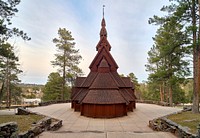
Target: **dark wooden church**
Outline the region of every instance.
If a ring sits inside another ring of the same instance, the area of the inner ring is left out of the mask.
[[[90,68],[90,72],[87,77],[79,77],[75,80],[75,84],[72,90],[72,107],[76,111],[80,111],[81,115],[89,117],[106,118],[110,118],[123,116],[127,115],[127,111],[133,111],[133,109],[137,107],[135,102],[136,98],[134,94],[134,86],[129,77],[120,77],[117,71],[118,67],[115,61],[110,52],[111,46],[107,40],[107,36],[106,25],[104,17],[103,18],[101,24],[102,27],[100,33],[100,40],[95,48],[98,52],[94,59],[89,67]]]

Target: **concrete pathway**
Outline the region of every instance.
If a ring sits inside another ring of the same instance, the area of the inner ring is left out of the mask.
[[[5,110],[0,110],[0,115],[16,115],[14,114],[18,111],[15,111],[18,109],[9,109],[11,110],[7,109],[3,109]]]
[[[111,119],[101,119],[91,118],[80,116],[80,112],[75,112],[69,107],[72,106],[68,103],[63,104],[57,104],[46,106],[41,107],[31,108],[29,110],[52,117],[57,118],[63,120],[63,125],[58,131],[50,132],[44,132],[38,136],[44,138],[81,138],[120,138],[175,138],[175,136],[170,133],[164,132],[156,132],[149,128],[148,125],[149,120],[175,112],[182,110],[178,108],[168,107],[164,107],[156,105],[148,104],[137,103],[137,109],[134,110],[134,112],[128,112],[128,116],[115,118]]]

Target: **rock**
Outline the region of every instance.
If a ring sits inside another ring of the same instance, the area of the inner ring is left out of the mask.
[[[51,125],[49,130],[54,131],[58,130],[61,126],[62,128],[62,120],[55,122],[52,124]]]
[[[184,138],[197,138],[197,136],[193,134],[192,134],[188,131],[191,130],[187,127],[183,127],[174,122],[170,120],[165,117],[161,117],[163,118],[159,118],[152,120],[149,121],[149,127],[150,127],[154,130],[158,131],[162,131],[174,133],[177,137]]]
[[[18,134],[18,127],[16,122],[10,122],[6,123],[0,124],[0,131],[1,129],[0,134],[0,138],[5,138],[3,137],[8,138],[6,137],[13,138],[17,138]]]
[[[192,106],[184,106],[183,109],[183,111],[192,111]]]

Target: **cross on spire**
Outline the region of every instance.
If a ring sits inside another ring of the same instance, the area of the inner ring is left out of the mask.
[[[103,5],[103,19],[104,17],[104,11],[105,5]]]

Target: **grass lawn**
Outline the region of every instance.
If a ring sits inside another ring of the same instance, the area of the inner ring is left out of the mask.
[[[181,126],[190,128],[190,132],[194,134],[198,133],[197,132],[197,126],[199,125],[200,121],[200,114],[194,114],[191,112],[182,112],[178,114],[174,114],[167,117],[169,119],[176,123],[181,125]]]
[[[44,116],[38,115],[1,115],[0,118],[0,124],[2,123],[13,122],[17,122],[19,130],[19,132],[23,132],[28,130],[30,129],[33,122],[36,122],[42,119],[43,117],[44,119]]]

